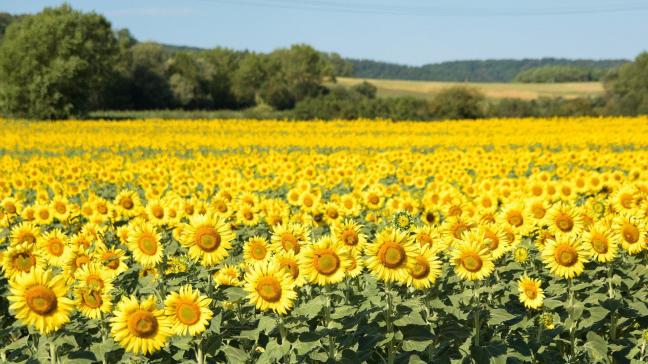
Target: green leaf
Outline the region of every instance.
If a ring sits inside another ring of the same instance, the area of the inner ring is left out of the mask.
[[[258,330],[267,334],[268,334],[277,326],[277,322],[275,318],[273,317],[263,315],[260,319],[258,325]]]
[[[402,350],[405,351],[415,351],[420,352],[425,350],[429,345],[433,343],[433,340],[418,341],[414,340],[405,340],[402,344]]]
[[[590,356],[594,361],[599,362],[608,362],[607,351],[608,351],[607,342],[603,338],[592,331],[591,331],[586,334],[587,339],[587,343],[585,345]]]
[[[490,325],[497,325],[510,320],[514,319],[516,316],[513,315],[503,309],[494,309],[490,311],[490,317],[488,321],[489,326]]]
[[[427,323],[421,316],[419,312],[412,311],[408,315],[400,317],[394,321],[394,325],[400,327],[411,325],[427,325]]]
[[[233,363],[242,363],[246,362],[248,358],[248,354],[244,351],[238,348],[237,348],[230,346],[224,346],[222,350],[225,354],[228,360],[228,362]]]

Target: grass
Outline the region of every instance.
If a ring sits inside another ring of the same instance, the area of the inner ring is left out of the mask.
[[[422,81],[369,79],[339,77],[336,82],[339,86],[350,87],[365,81],[370,82],[378,88],[378,97],[388,97],[409,96],[428,99],[432,97],[441,90],[454,86],[465,86],[477,88],[487,97],[495,99],[504,98],[534,99],[541,97],[557,97],[570,98],[594,96],[603,94],[603,85],[599,82],[552,83],[533,84],[525,83],[486,83],[452,82]],[[327,84],[332,87],[335,84]]]

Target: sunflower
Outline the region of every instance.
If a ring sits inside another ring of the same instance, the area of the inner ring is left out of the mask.
[[[541,281],[538,279],[529,278],[527,275],[525,275],[519,279],[518,284],[519,296],[520,302],[524,304],[525,307],[533,309],[536,309],[542,306],[544,298],[544,292],[541,286]]]
[[[202,265],[206,267],[211,267],[216,265],[229,255],[228,251],[232,246],[231,242],[235,239],[235,235],[232,231],[227,223],[218,216],[208,215],[197,215],[190,218],[189,225],[186,225],[182,233],[180,243],[184,246],[188,248],[188,255],[195,261],[199,260]]]
[[[167,210],[165,206],[161,200],[157,199],[152,199],[148,201],[148,202],[145,208],[146,214],[148,221],[157,226],[165,225],[168,221]]]
[[[149,268],[154,267],[161,262],[164,252],[164,248],[161,242],[161,236],[151,223],[144,222],[132,225],[129,229],[127,246],[131,251],[133,255],[133,259],[137,262],[144,268]]]
[[[616,190],[613,194],[608,197],[608,203],[613,207],[615,211],[620,213],[625,212],[631,212],[636,206],[636,192],[635,188],[630,185],[625,185]]]
[[[96,262],[91,262],[82,266],[76,270],[74,276],[81,286],[86,287],[91,290],[111,291],[113,287],[113,278],[110,273],[101,265]]]
[[[421,247],[427,246],[429,250],[436,254],[445,250],[447,246],[446,241],[442,237],[437,227],[429,225],[423,225],[413,229],[414,239],[419,245]]]
[[[580,240],[573,236],[558,237],[556,240],[548,240],[546,245],[542,253],[542,258],[545,264],[550,270],[554,274],[559,277],[570,279],[579,275],[583,272],[585,263],[589,254],[587,247]]]
[[[236,213],[236,222],[248,226],[255,226],[259,223],[261,215],[258,210],[258,209],[254,207],[247,204],[243,204],[239,206],[239,207]]]
[[[441,224],[442,218],[441,212],[438,209],[434,208],[427,208],[421,212],[421,219],[425,224],[433,226],[438,226]]]
[[[50,266],[62,267],[67,260],[71,250],[68,243],[68,237],[59,229],[55,229],[41,236],[38,240],[37,245],[40,252]]]
[[[515,261],[521,264],[525,263],[527,261],[529,254],[529,252],[527,248],[522,246],[517,246],[513,251],[513,257]]]
[[[243,256],[246,262],[254,263],[264,261],[269,257],[269,248],[268,243],[266,239],[260,236],[253,236],[246,242],[243,248]]]
[[[548,203],[542,198],[530,198],[525,201],[524,204],[526,208],[528,216],[531,218],[532,222],[535,226],[541,226],[544,222],[545,217],[549,209]]]
[[[646,223],[641,219],[636,217],[635,214],[629,213],[625,213],[614,219],[613,230],[617,236],[617,240],[621,245],[630,255],[639,253],[643,250],[648,248],[645,237],[646,233]]]
[[[156,308],[156,302],[153,296],[147,298],[140,302],[134,296],[122,298],[113,314],[115,315],[110,319],[112,337],[129,352],[147,354],[155,352],[164,346],[168,337],[173,334],[171,323],[162,310]]]
[[[529,214],[523,203],[517,202],[508,205],[504,207],[500,216],[501,222],[512,229],[519,236],[526,236],[535,226],[532,218]]]
[[[114,205],[119,215],[127,218],[132,217],[138,215],[141,208],[141,204],[139,196],[136,192],[129,190],[123,190],[118,193],[113,202]]]
[[[420,248],[419,254],[414,257],[415,263],[409,271],[407,282],[407,286],[412,286],[417,289],[425,289],[429,288],[431,284],[435,282],[438,277],[441,273],[441,262],[436,257],[434,251],[427,246],[424,246]]]
[[[477,225],[471,220],[463,217],[455,216],[456,217],[451,217],[442,224],[442,233],[448,247],[452,247],[453,244],[457,242],[461,242],[462,236],[464,233],[469,231]]]
[[[457,245],[452,253],[451,260],[455,267],[455,271],[458,276],[465,280],[481,280],[489,276],[493,271],[495,266],[488,248],[484,246],[483,242],[478,240],[469,239]]]
[[[29,222],[22,222],[12,228],[10,233],[11,239],[11,245],[18,245],[23,243],[36,244],[38,239],[40,236],[40,232],[38,228],[33,223]]]
[[[169,317],[174,331],[176,335],[187,335],[194,336],[205,331],[208,324],[214,313],[208,308],[212,301],[211,299],[201,294],[198,290],[194,290],[190,285],[181,286],[178,292],[173,292],[168,295],[165,300],[165,314]]]
[[[613,261],[616,256],[618,249],[617,239],[615,239],[612,231],[605,222],[599,221],[592,226],[583,234],[582,239],[589,247],[592,257],[599,262],[606,263]]]
[[[54,214],[49,204],[34,204],[35,213],[34,217],[37,224],[42,225],[48,225],[52,223],[54,219]]]
[[[576,234],[580,232],[583,226],[580,212],[575,208],[565,203],[558,203],[552,206],[545,217],[544,225],[548,226],[549,231],[556,236],[567,234]]]
[[[364,268],[364,264],[363,261],[358,253],[355,254],[351,253],[349,255],[349,265],[346,269],[346,272],[345,272],[347,276],[353,278],[359,276],[362,272]]]
[[[286,314],[292,307],[297,297],[294,287],[294,282],[291,277],[290,274],[273,262],[268,262],[249,267],[249,271],[245,274],[245,282],[244,289],[248,292],[248,299],[259,309],[263,311],[271,310],[279,314]]]
[[[26,325],[34,326],[41,334],[47,334],[58,330],[69,321],[70,315],[74,307],[73,301],[65,297],[67,290],[64,279],[60,276],[53,276],[51,271],[37,268],[25,273],[19,274],[9,282],[10,292],[7,298],[10,303],[10,308],[19,321]]]
[[[289,273],[296,287],[301,287],[307,283],[306,275],[300,270],[299,263],[299,258],[301,254],[297,255],[292,251],[287,252],[279,253],[274,256],[273,260],[280,268]]]
[[[108,290],[104,289],[94,289],[81,285],[74,288],[75,299],[75,304],[81,314],[92,319],[101,319],[102,315],[110,313],[112,309],[112,304],[111,300],[112,298]]]
[[[332,284],[338,283],[344,279],[346,270],[350,264],[348,254],[348,250],[332,236],[328,235],[321,238],[313,244],[306,246],[300,257],[300,269],[309,281],[322,286]]]
[[[366,252],[365,262],[367,267],[374,276],[386,282],[395,282],[406,283],[411,270],[416,262],[415,258],[418,252],[418,248],[411,237],[405,232],[388,227],[381,231],[376,236],[376,241],[368,245]]]
[[[235,266],[225,265],[220,269],[213,273],[213,278],[216,286],[241,286],[241,282],[239,278],[240,273],[238,268]]]
[[[36,250],[33,244],[27,243],[24,243],[10,246],[3,254],[2,265],[4,271],[5,277],[10,278],[14,277],[20,273],[25,273],[35,268],[44,268],[46,263],[39,251]]]
[[[362,232],[363,226],[360,224],[350,219],[347,219],[342,222],[337,223],[332,226],[332,235],[348,249],[350,253],[363,252],[367,243],[367,236]]]
[[[93,258],[99,262],[110,275],[112,278],[116,277],[120,274],[128,270],[128,267],[125,261],[126,259],[126,253],[122,249],[116,248],[108,248],[104,246],[98,249],[93,252]]]
[[[273,233],[271,239],[271,247],[274,252],[277,253],[292,251],[296,254],[299,254],[302,245],[310,242],[309,236],[310,232],[309,228],[297,223],[291,223],[287,225],[281,224],[273,227]]]
[[[493,260],[497,260],[503,256],[509,251],[511,247],[506,236],[505,228],[514,229],[508,226],[504,228],[499,224],[488,224],[486,225],[481,225],[476,229],[468,233],[473,236],[474,239],[482,242],[482,245],[488,248]]]

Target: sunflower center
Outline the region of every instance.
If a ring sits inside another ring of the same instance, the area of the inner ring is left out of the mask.
[[[35,243],[36,239],[36,237],[32,234],[33,233],[27,232],[18,239],[20,243],[24,242],[33,243],[31,244]]]
[[[555,259],[560,266],[570,267],[574,265],[578,260],[578,255],[576,251],[573,247],[566,245],[562,245],[564,246],[559,246],[556,250],[554,254]]]
[[[160,219],[164,217],[164,211],[162,207],[160,206],[154,206],[152,209],[152,213],[156,218]]]
[[[95,290],[91,290],[82,293],[81,297],[84,305],[90,308],[94,309],[98,308],[102,305],[103,301],[99,292]]]
[[[623,226],[622,230],[622,234],[624,239],[627,243],[633,244],[639,241],[640,236],[640,232],[638,228],[634,225],[633,224],[625,223]]]
[[[289,251],[292,250],[296,253],[298,253],[300,249],[297,240],[294,236],[294,235],[288,232],[286,232],[281,235],[281,242],[283,247],[285,251]]]
[[[620,203],[624,208],[628,209],[632,208],[633,199],[634,199],[632,195],[630,194],[623,194],[620,198]]]
[[[178,305],[176,311],[176,315],[178,320],[182,323],[186,325],[192,325],[196,323],[200,318],[200,309],[195,303],[183,302]]]
[[[104,280],[99,277],[95,275],[91,275],[87,277],[86,282],[89,288],[93,290],[100,289],[104,288]]]
[[[131,314],[128,320],[128,326],[131,333],[135,336],[142,338],[149,338],[155,336],[158,330],[159,324],[157,319],[152,312],[145,310],[141,309]]]
[[[32,267],[36,265],[36,259],[31,253],[27,252],[23,252],[17,254],[13,259],[13,265],[15,269],[25,272],[29,272]]]
[[[569,215],[564,214],[560,214],[555,218],[556,225],[560,230],[564,232],[568,232],[572,230],[574,225],[574,221],[573,220]]]
[[[452,230],[453,237],[459,240],[464,232],[469,230],[469,229],[468,225],[463,223],[464,222],[458,222],[451,228]]]
[[[158,245],[155,237],[148,233],[143,233],[141,237],[138,240],[138,246],[144,254],[152,256],[156,254],[158,249]]]
[[[394,242],[385,242],[380,248],[378,252],[378,256],[381,263],[385,266],[389,268],[397,268],[401,266],[406,259],[406,255],[405,251],[402,246]]]
[[[256,244],[253,244],[250,250],[251,255],[254,259],[259,260],[261,260],[265,258],[267,254],[267,249],[263,245],[259,243],[254,243]]]
[[[17,210],[15,205],[13,203],[9,203],[5,205],[5,208],[9,214],[15,214]]]
[[[535,287],[530,286],[526,286],[524,290],[524,294],[530,299],[534,299],[536,298],[538,293]]]
[[[47,246],[49,253],[55,256],[60,256],[62,255],[64,250],[64,246],[62,242],[57,238],[54,238],[49,241]]]
[[[430,224],[435,222],[436,221],[436,217],[434,213],[431,212],[427,212],[429,213],[426,213],[425,218],[426,222]]]
[[[340,266],[340,262],[339,257],[333,251],[328,251],[321,254],[317,254],[314,256],[313,263],[315,269],[320,273],[326,275],[330,275],[336,272]]]
[[[256,290],[260,297],[261,297],[266,301],[273,303],[280,300],[282,291],[281,286],[278,280],[274,277],[270,276],[266,276],[259,279],[256,286]]]
[[[481,257],[478,254],[474,253],[466,253],[461,259],[461,263],[463,267],[467,270],[471,272],[476,272],[480,270],[483,264]]]
[[[246,210],[243,215],[246,220],[252,220],[254,216],[252,212],[250,210]]]
[[[57,307],[57,298],[54,292],[49,288],[41,285],[37,285],[28,289],[25,293],[26,304],[32,311],[40,315],[46,316],[54,312]]]
[[[359,241],[357,233],[353,230],[345,230],[342,235],[342,239],[341,239],[346,245],[353,246],[357,245]]]
[[[58,213],[63,214],[66,212],[66,206],[65,204],[61,202],[57,202],[55,205],[55,209]]]
[[[129,210],[133,208],[134,207],[134,203],[130,197],[126,197],[128,198],[124,198],[120,201],[120,205],[125,209]]]
[[[298,265],[294,262],[289,260],[283,260],[280,264],[281,267],[288,270],[290,273],[293,279],[296,279],[299,275],[299,269]]]
[[[492,250],[496,250],[499,246],[499,239],[496,234],[490,231],[486,231],[484,235],[485,235],[485,239],[488,243],[489,249]]]
[[[44,220],[48,219],[50,215],[49,216],[49,211],[44,209],[45,210],[40,210],[39,214],[40,218]]]
[[[105,252],[102,257],[104,261],[105,266],[113,270],[118,268],[120,263],[119,257],[118,255],[111,252]]]
[[[430,271],[430,268],[428,262],[422,257],[417,255],[415,264],[410,273],[413,278],[417,279],[421,279],[427,277]]]
[[[220,245],[221,241],[221,237],[217,230],[210,226],[204,226],[197,229],[195,236],[196,245],[206,252],[211,252],[217,249]]]
[[[104,215],[108,212],[107,207],[105,204],[100,204],[96,206],[97,211],[101,214]]]
[[[433,242],[432,239],[429,234],[425,233],[420,233],[418,236],[418,240],[421,247],[427,245],[431,247],[433,246]]]
[[[592,249],[596,251],[596,252],[600,254],[604,254],[608,252],[608,242],[606,238],[606,237],[601,234],[597,234],[592,237],[591,242]]]
[[[379,197],[375,194],[371,194],[368,196],[368,200],[370,203],[375,205],[379,203]]]
[[[531,211],[533,215],[536,219],[540,219],[544,217],[546,213],[546,211],[544,207],[540,205],[536,205],[531,208]]]

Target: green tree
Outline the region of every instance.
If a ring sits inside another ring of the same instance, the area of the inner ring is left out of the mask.
[[[478,90],[465,87],[451,87],[438,93],[431,102],[431,109],[432,113],[436,118],[443,119],[476,119],[484,116],[484,96]]]
[[[634,62],[622,65],[607,78],[605,84],[606,93],[608,97],[608,108],[612,113],[627,115],[648,114],[648,52],[643,52],[635,58]]]
[[[127,67],[128,76],[130,80],[130,93],[134,109],[153,109],[168,108],[172,105],[173,97],[167,76],[167,71],[169,55],[161,45],[153,43],[137,43],[129,50],[129,63]]]
[[[3,112],[21,117],[44,118],[63,118],[81,115],[102,103],[105,88],[111,76],[117,53],[117,43],[110,24],[104,17],[94,13],[84,13],[74,10],[68,4],[54,8],[47,8],[37,14],[23,17],[13,22],[8,26],[0,48],[0,107]]]

